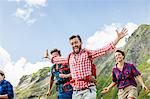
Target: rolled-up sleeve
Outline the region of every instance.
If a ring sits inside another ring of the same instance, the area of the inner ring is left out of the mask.
[[[135,77],[139,75],[141,75],[141,74],[136,67],[132,64],[131,65],[131,69],[134,76]]]

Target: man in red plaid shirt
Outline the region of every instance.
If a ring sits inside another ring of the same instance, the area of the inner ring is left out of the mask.
[[[54,57],[51,58],[52,63],[68,63],[70,67],[71,74],[70,75],[74,81],[70,84],[73,86],[73,99],[96,99],[96,87],[94,82],[81,80],[90,75],[92,75],[92,64],[91,60],[92,58],[92,60],[107,53],[110,50],[115,48],[115,46],[119,41],[121,39],[127,34],[127,29],[123,28],[121,32],[118,32],[116,29],[117,35],[117,36],[115,40],[104,47],[97,50],[89,50],[82,48],[82,41],[79,35],[74,35],[70,37],[70,43],[73,50],[74,51],[70,53],[68,57],[70,58]],[[61,76],[64,77],[66,76],[62,74]],[[91,59],[89,57],[89,53],[91,57]],[[92,79],[92,76],[91,77]]]

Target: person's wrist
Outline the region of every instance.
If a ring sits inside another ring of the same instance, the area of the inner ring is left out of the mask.
[[[117,37],[118,42],[121,38],[122,37]]]
[[[69,74],[67,74],[66,73],[65,78],[69,78]]]
[[[70,77],[67,75],[69,74],[65,75],[65,79],[66,78]]]
[[[112,87],[109,86],[106,88],[110,89]]]
[[[145,86],[143,83],[142,87],[144,88]]]
[[[71,77],[70,73],[69,75],[68,73],[68,78]]]
[[[49,93],[51,93],[51,90],[49,90]]]

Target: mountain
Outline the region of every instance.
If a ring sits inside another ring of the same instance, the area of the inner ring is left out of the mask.
[[[150,80],[150,25],[142,24],[144,25],[140,25],[132,34],[128,39],[127,43],[126,44],[123,48],[119,48],[122,50],[126,53],[126,58],[124,59],[128,62],[134,63],[140,71],[144,80],[144,81],[149,88],[150,88],[150,84],[149,86]],[[26,75],[21,78],[19,83],[17,87],[15,88],[16,98],[19,99],[49,99],[45,94],[47,91],[49,79],[49,72],[50,68],[48,67],[44,67],[46,68],[41,69],[35,73],[34,73],[31,75]],[[109,53],[102,57],[96,59],[94,62],[96,64],[97,68],[97,81],[98,79],[97,86],[97,98],[100,99],[117,99],[117,91],[115,86],[108,94],[101,94],[102,89],[111,83],[111,71],[114,65],[115,65],[114,57],[114,53],[115,52],[111,51]],[[139,99],[150,99],[150,93],[145,93],[142,91],[140,91],[140,94],[138,98]],[[55,88],[53,85],[52,96],[51,98],[56,99],[57,99],[57,94]],[[140,90],[140,87],[138,87],[139,89]]]
[[[15,89],[15,92],[16,96],[14,96],[18,99],[38,99],[36,98],[42,99],[46,99],[46,94],[49,82],[49,78],[50,74],[49,76],[50,67],[43,67],[45,68],[41,69],[34,73],[30,75],[25,75],[21,78],[19,83]],[[56,92],[55,88],[53,88],[53,90],[52,94],[54,94],[54,92]]]

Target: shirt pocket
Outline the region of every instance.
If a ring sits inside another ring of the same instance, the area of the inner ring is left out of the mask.
[[[131,69],[129,69],[125,71],[124,72],[125,79],[129,78],[131,75]]]

